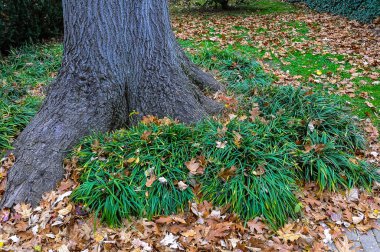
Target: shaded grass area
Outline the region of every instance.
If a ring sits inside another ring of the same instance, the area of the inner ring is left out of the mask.
[[[278,13],[276,14],[282,13],[286,13],[295,12],[299,9],[297,7],[289,3],[280,1],[271,1],[259,0],[249,5],[252,11],[253,11],[259,14],[267,14]]]
[[[47,44],[36,46],[27,46],[20,49],[12,51],[7,58],[1,59],[0,64],[0,153],[7,149],[11,149],[11,142],[18,133],[29,121],[37,111],[42,101],[41,92],[42,87],[52,80],[59,68],[61,62],[62,46],[58,44]]]

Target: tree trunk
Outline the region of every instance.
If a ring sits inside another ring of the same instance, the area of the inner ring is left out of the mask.
[[[219,0],[219,1],[221,5],[223,10],[228,10],[229,9],[228,0]]]
[[[50,87],[46,99],[37,115],[19,136],[15,143],[16,162],[9,172],[6,191],[1,203],[1,207],[10,207],[17,202],[28,202],[36,205],[44,192],[54,189],[57,183],[63,178],[64,172],[62,161],[72,147],[78,143],[81,138],[94,132],[105,132],[135,123],[144,115],[168,116],[188,123],[195,122],[210,114],[219,112],[222,107],[204,94],[209,91],[215,92],[223,87],[209,75],[199,70],[194,64],[190,62],[178,45],[171,29],[167,0],[120,0],[116,1],[98,0],[63,0],[65,32],[63,62],[58,77]]]

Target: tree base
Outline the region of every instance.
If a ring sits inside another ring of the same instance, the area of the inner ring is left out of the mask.
[[[9,207],[20,202],[27,202],[36,205],[44,192],[54,189],[64,175],[63,160],[68,153],[82,138],[95,132],[102,133],[136,123],[145,115],[153,115],[159,117],[167,116],[188,123],[196,122],[210,115],[221,111],[222,106],[207,96],[206,92],[215,92],[223,89],[222,85],[213,79],[210,75],[199,70],[186,56],[177,43],[171,29],[167,0],[142,2],[138,1],[104,1],[105,8],[101,8],[90,1],[85,7],[81,2],[71,1],[63,1],[65,25],[65,35],[63,64],[57,79],[53,84],[41,109],[32,121],[19,136],[15,144],[15,152],[16,162],[9,172],[6,192],[1,202],[0,207]],[[114,24],[128,24],[127,26]]]
[[[109,82],[97,84],[97,92],[77,92],[75,88],[67,90],[66,88],[76,81],[69,83],[65,80],[73,78],[65,76],[60,76],[51,88],[51,91],[41,109],[32,121],[19,136],[15,144],[15,152],[16,162],[9,171],[6,191],[0,203],[0,207],[10,208],[15,204],[22,202],[30,203],[34,206],[37,205],[43,194],[54,189],[64,175],[63,161],[69,152],[83,137],[95,132],[105,132],[132,124],[137,123],[140,117],[150,114],[161,117],[168,116],[183,122],[192,123],[200,120],[209,115],[218,113],[222,110],[222,106],[204,94],[204,90],[213,92],[224,88],[209,75],[200,71],[190,61],[182,66],[182,83],[188,86],[187,93],[176,93],[175,99],[169,101],[156,100],[162,96],[149,95],[153,107],[149,107],[143,102],[139,108],[146,111],[139,111],[138,117],[132,120],[129,115],[132,111],[128,109],[126,96],[114,90],[112,99],[107,100],[101,87],[108,86]],[[66,91],[61,90],[60,86],[65,87]],[[63,94],[63,99],[59,99]]]

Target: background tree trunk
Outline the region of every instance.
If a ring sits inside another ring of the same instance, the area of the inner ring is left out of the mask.
[[[221,5],[223,10],[228,10],[229,9],[228,0],[219,0],[219,1]]]
[[[121,0],[117,1],[97,0],[63,0],[63,6],[65,31],[63,63],[58,76],[49,89],[46,99],[39,112],[18,138],[15,143],[16,162],[8,174],[7,188],[1,203],[1,207],[10,207],[17,202],[28,202],[36,205],[44,192],[54,189],[57,183],[63,178],[64,172],[62,161],[69,151],[81,138],[94,132],[105,132],[135,123],[144,115],[168,116],[184,122],[195,122],[210,114],[219,112],[222,107],[205,95],[206,91],[215,92],[223,87],[209,75],[199,70],[194,64],[190,62],[178,45],[171,29],[167,0]],[[131,112],[138,112],[136,117],[129,117]]]

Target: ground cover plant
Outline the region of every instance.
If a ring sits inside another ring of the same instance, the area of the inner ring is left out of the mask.
[[[291,13],[281,7],[287,4],[274,1],[261,1],[264,7],[252,12],[174,14],[174,25],[180,42],[194,62],[211,72],[228,86],[226,93],[215,95],[227,108],[221,119],[202,122],[194,128],[166,119],[149,118],[134,128],[86,138],[65,163],[68,174],[55,191],[46,195],[37,209],[21,203],[12,210],[1,210],[0,247],[13,250],[28,249],[80,250],[89,249],[128,250],[139,249],[145,251],[186,248],[196,251],[202,249],[244,250],[248,248],[297,251],[306,250],[322,251],[328,249],[323,239],[332,238],[339,250],[353,245],[345,238],[343,227],[354,227],[364,232],[373,228],[380,212],[379,194],[358,190],[354,186],[370,189],[376,176],[372,171],[378,165],[376,155],[379,151],[377,130],[368,119],[377,122],[378,89],[377,38],[372,36],[368,26],[363,27],[328,15],[296,11],[292,6]],[[33,101],[30,112],[25,118],[25,122],[37,111],[44,94],[44,88],[53,77],[60,63],[61,45],[31,46],[15,52],[1,64],[1,93],[7,100],[6,110],[24,111],[26,101]],[[12,132],[1,131],[5,151],[25,123],[14,112],[1,112],[15,128]],[[12,156],[1,161],[0,176],[0,195],[4,189],[6,172],[15,160]],[[278,12],[264,6],[281,6]],[[112,229],[107,225],[100,225],[99,220],[112,225]],[[7,92],[13,88],[13,98]],[[133,197],[134,201],[120,200]],[[251,208],[241,207],[248,203]]]
[[[300,210],[297,199],[293,193],[301,181],[316,182],[322,190],[326,189],[333,191],[344,188],[349,189],[360,186],[371,189],[374,182],[380,180],[375,168],[355,157],[355,152],[365,148],[363,135],[348,112],[343,106],[332,99],[300,88],[251,85],[248,95],[256,89],[256,95],[242,98],[245,103],[238,115],[230,114],[234,119],[227,121],[208,121],[197,124],[195,128],[167,120],[159,120],[155,118],[145,118],[144,122],[131,129],[119,131],[108,135],[86,139],[75,154],[78,159],[78,166],[83,166],[82,183],[73,194],[73,200],[85,205],[97,213],[109,224],[114,225],[122,222],[122,218],[134,216],[149,217],[160,215],[176,214],[179,210],[183,210],[189,200],[196,200],[190,188],[198,184],[200,191],[200,200],[206,199],[217,206],[227,207],[246,221],[262,215],[272,228],[282,227],[289,218],[295,218]]]

